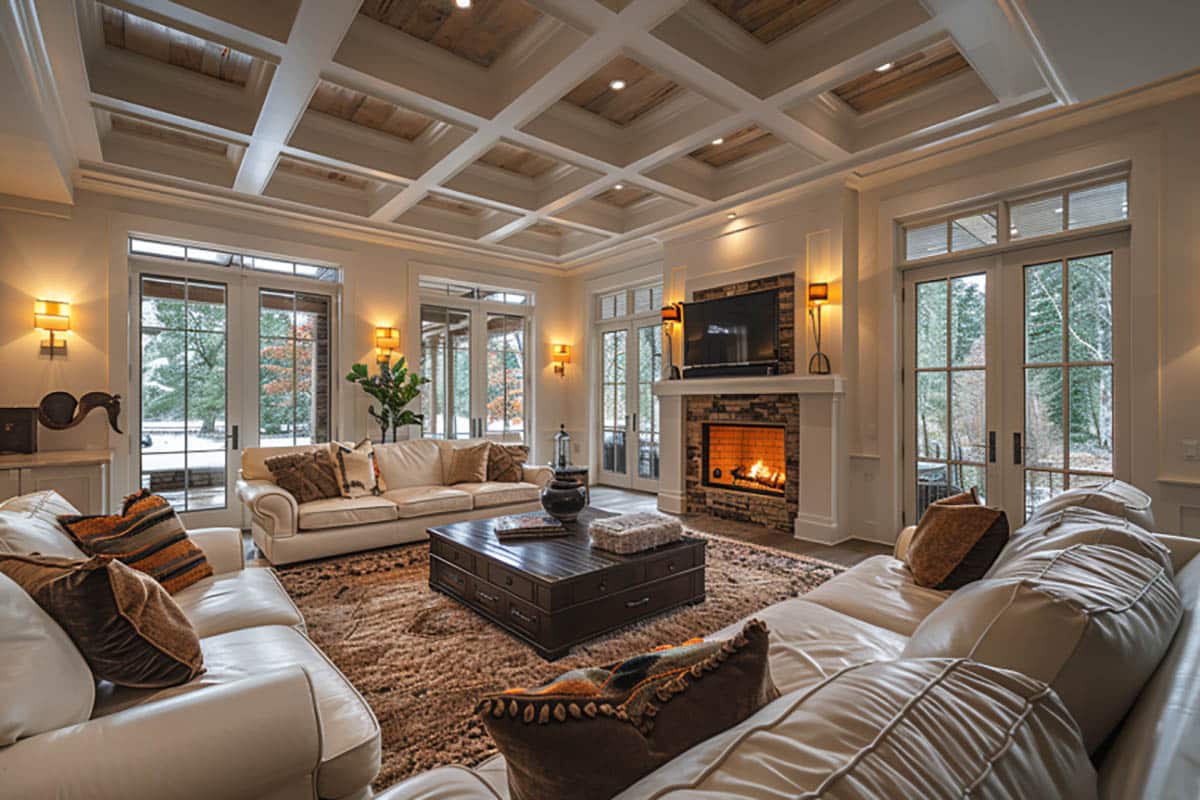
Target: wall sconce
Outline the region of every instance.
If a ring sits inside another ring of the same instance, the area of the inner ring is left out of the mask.
[[[565,365],[570,363],[570,345],[564,344],[552,344],[552,360],[554,364],[554,372],[561,377],[565,377]]]
[[[389,327],[376,327],[375,334],[376,360],[379,364],[390,363],[391,355],[393,351],[398,349],[400,345],[400,335],[397,329]]]
[[[66,333],[70,328],[70,303],[58,301],[35,300],[34,323],[35,329],[42,330],[49,332],[49,339],[42,342],[41,347],[43,352],[48,352],[52,360],[57,349],[63,355],[67,350]],[[55,336],[56,332],[61,333],[57,341]]]
[[[829,283],[822,282],[820,283],[809,283],[807,292],[810,320],[812,324],[816,350],[810,358],[808,369],[810,374],[824,375],[831,373],[831,365],[829,359],[821,350],[821,306],[829,302]]]
[[[676,302],[661,307],[660,314],[664,331],[667,337],[667,380],[674,380],[680,377],[679,369],[673,363],[673,335],[674,326],[682,322],[683,304]]]

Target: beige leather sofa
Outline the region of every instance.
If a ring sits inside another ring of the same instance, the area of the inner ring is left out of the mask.
[[[284,564],[426,539],[428,528],[459,521],[539,510],[541,488],[554,476],[551,468],[524,466],[524,481],[446,484],[443,468],[443,453],[449,448],[477,445],[481,440],[442,441],[430,439],[419,439],[374,446],[376,461],[385,490],[379,496],[325,499],[299,504],[291,494],[273,483],[264,462],[272,456],[312,450],[326,445],[244,449],[237,492],[250,514],[253,539],[266,558],[274,564]]]
[[[0,750],[0,797],[10,800],[85,798],[92,800],[268,800],[366,798],[380,765],[380,730],[369,705],[305,634],[304,620],[270,568],[245,568],[241,533],[230,527],[189,531],[216,574],[173,595],[200,635],[206,672],[185,685],[159,690],[135,690],[92,681],[69,688],[95,700],[89,720],[22,738]],[[0,552],[80,558],[84,556],[56,523],[56,515],[79,513],[56,492],[44,491],[0,502]],[[0,658],[19,669],[17,676],[0,667],[0,681],[26,680],[32,668],[58,677],[54,664],[23,664],[21,654],[39,638],[38,628],[0,629]],[[0,580],[0,613],[29,598],[17,584]],[[0,722],[13,723],[11,708],[0,713]],[[39,703],[27,701],[35,714]]]
[[[767,800],[802,797],[922,797],[1163,799],[1200,797],[1200,557],[1200,540],[1155,534],[1163,563],[1152,563],[1151,572],[1161,568],[1177,589],[1183,611],[1173,638],[1159,642],[1166,650],[1121,724],[1090,757],[1083,733],[1056,693],[1020,672],[1003,672],[1018,683],[1003,689],[971,672],[985,665],[963,658],[904,658],[906,648],[921,624],[952,595],[915,585],[902,559],[884,556],[870,558],[806,595],[776,604],[752,615],[767,622],[772,632],[770,667],[783,696],[737,726],[694,747],[620,793],[618,800],[666,799]],[[498,755],[477,767],[445,766],[414,776],[381,795],[382,800],[508,800],[504,758]],[[1113,701],[1127,665],[1096,660],[1086,705],[1100,706]],[[1051,644],[1040,625],[1030,625],[1027,641],[1021,634],[1010,646],[1015,653],[1035,659]],[[1124,521],[1111,518],[1085,541],[1112,544]],[[1061,619],[1057,607],[1074,605],[1051,598],[1043,606],[1052,631]],[[1116,619],[1117,629],[1132,642],[1144,634],[1138,626]],[[1097,580],[1091,587],[1104,615],[1107,587]],[[862,749],[846,748],[868,726]],[[711,635],[721,638],[741,628],[741,621]],[[911,529],[898,541],[898,557],[909,544]],[[888,750],[893,725],[898,749]],[[1020,548],[1013,548],[1012,559],[1025,558]]]

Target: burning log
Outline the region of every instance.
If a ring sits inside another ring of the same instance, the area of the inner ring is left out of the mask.
[[[786,474],[781,471],[770,471],[760,459],[749,468],[740,465],[731,470],[734,482],[740,481],[767,488],[774,491],[783,491],[786,481]]]

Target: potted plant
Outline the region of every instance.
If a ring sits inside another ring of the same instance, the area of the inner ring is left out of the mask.
[[[360,385],[365,393],[378,402],[378,411],[375,404],[368,406],[368,412],[381,429],[381,443],[386,442],[388,430],[392,431],[392,441],[396,441],[396,432],[399,427],[409,425],[422,425],[424,416],[404,408],[420,394],[421,387],[430,380],[408,370],[405,357],[401,356],[394,367],[388,362],[381,362],[379,372],[376,376],[369,375],[367,364],[354,363],[346,377],[346,381]]]

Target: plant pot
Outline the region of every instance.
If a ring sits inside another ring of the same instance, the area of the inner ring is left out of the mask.
[[[541,490],[541,503],[546,512],[562,522],[573,522],[586,505],[587,499],[586,488],[576,480],[555,478]]]

